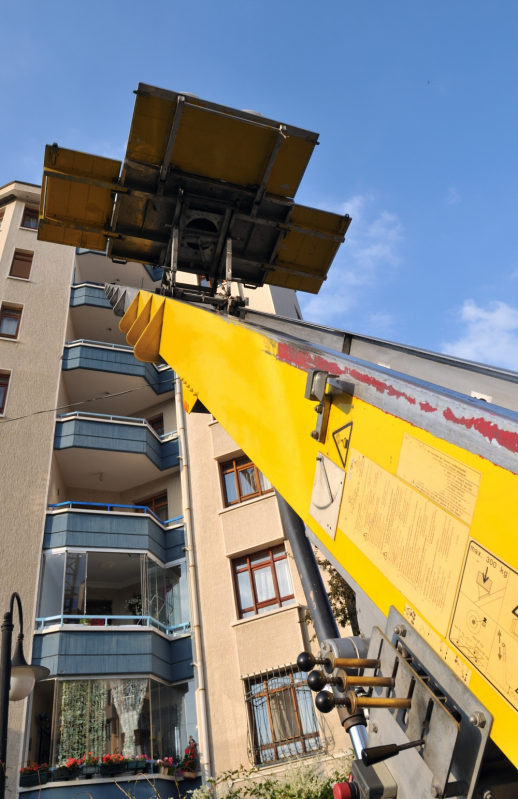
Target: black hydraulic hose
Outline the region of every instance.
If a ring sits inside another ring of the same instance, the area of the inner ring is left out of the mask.
[[[340,634],[336,623],[311,544],[305,533],[305,526],[302,520],[280,494],[276,491],[280,513],[285,534],[290,543],[296,565],[311,615],[317,638],[320,643],[327,639],[339,638]]]

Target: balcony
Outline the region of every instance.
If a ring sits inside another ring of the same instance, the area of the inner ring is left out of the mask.
[[[162,521],[146,506],[76,502],[65,502],[49,506],[49,510],[46,517],[43,549],[56,549],[66,547],[123,549],[148,551],[165,564],[184,558],[185,534],[182,516]]]
[[[131,346],[82,339],[69,342],[64,347],[62,367],[69,399],[71,404],[97,397],[103,398],[91,404],[89,410],[99,410],[105,413],[114,412],[128,416],[142,408],[151,406],[157,398],[168,399],[173,396],[174,384],[174,372],[166,365],[156,365],[139,361],[135,357]],[[131,391],[137,387],[140,391]],[[108,397],[115,393],[117,397]]]
[[[42,573],[36,620],[36,632],[52,633],[62,629],[87,634],[93,628],[98,632],[129,631],[140,634],[154,630],[170,638],[186,635],[190,632],[190,621],[186,562],[182,552],[182,561],[165,566],[146,553],[135,551],[89,549],[85,551],[69,548],[63,550],[46,550],[43,554]]]
[[[174,639],[168,639],[147,628],[135,628],[134,632],[120,628],[108,627],[101,633],[90,628],[80,631],[72,629],[33,635],[32,663],[45,666],[50,669],[50,676],[88,676],[140,674],[148,674],[169,682],[192,679],[193,675],[191,636],[186,636]]]
[[[104,283],[84,282],[72,284],[70,297],[71,317],[75,336],[79,339],[101,339],[106,342],[123,345],[127,342],[124,335],[119,329],[118,320],[114,315],[110,304],[104,292]]]
[[[113,261],[104,254],[106,253],[76,248],[76,282],[85,281],[103,283],[120,283],[124,285],[140,288],[153,292],[159,286],[164,271],[160,268],[134,262]]]
[[[59,464],[67,485],[76,487],[119,492],[172,473],[179,465],[179,443],[176,431],[159,436],[145,419],[78,412],[57,416],[54,444]]]

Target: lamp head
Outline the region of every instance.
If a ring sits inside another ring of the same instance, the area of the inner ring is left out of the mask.
[[[23,635],[19,635],[13,658],[11,662],[11,681],[9,697],[10,701],[20,701],[26,698],[34,688],[35,682],[45,678],[50,674],[50,670],[45,667],[27,664],[23,651]]]

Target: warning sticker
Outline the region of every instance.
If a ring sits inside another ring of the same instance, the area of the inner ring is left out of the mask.
[[[449,639],[467,660],[518,710],[518,573],[481,546],[474,540],[470,540],[451,626]]]
[[[338,526],[425,617],[441,635],[446,635],[465,552],[469,533],[468,527],[447,513],[413,489],[351,447],[349,468],[346,479]]]
[[[481,473],[467,466],[462,462],[445,454],[441,451],[410,435],[405,432],[398,465],[397,476],[441,506],[450,513],[456,516],[467,525],[471,525],[481,479]]]

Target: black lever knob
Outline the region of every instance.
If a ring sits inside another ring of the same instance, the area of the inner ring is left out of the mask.
[[[333,694],[327,691],[320,691],[315,698],[315,704],[318,710],[323,713],[328,713],[332,711],[336,705],[335,704],[335,700]]]
[[[367,748],[362,750],[361,756],[363,764],[366,766],[370,766],[395,756],[401,751],[423,745],[424,743],[424,738],[401,745],[390,744]]]
[[[343,682],[340,677],[331,677],[327,676],[321,671],[314,670],[308,675],[307,680],[308,687],[313,691],[317,692],[323,690],[326,685],[337,685],[340,691],[344,689]]]
[[[306,652],[302,652],[297,659],[297,664],[300,670],[304,672],[309,672],[314,668],[316,664],[322,665],[326,663],[326,659],[322,658],[316,658],[313,654]]]

